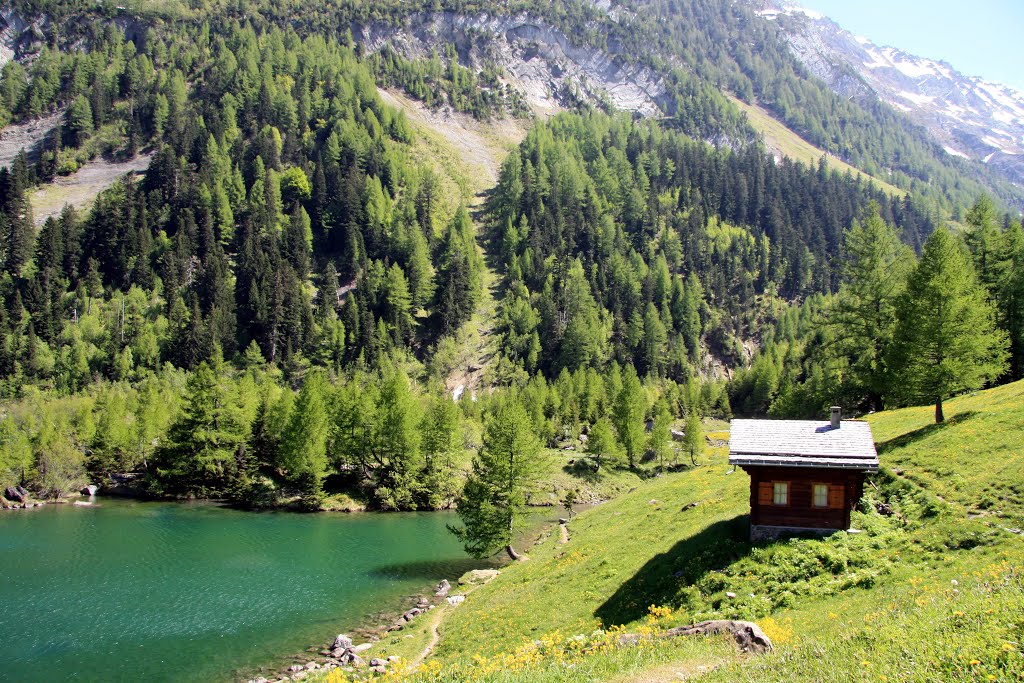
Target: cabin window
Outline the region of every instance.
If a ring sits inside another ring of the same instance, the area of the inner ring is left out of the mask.
[[[773,482],[773,504],[779,506],[784,506],[788,504],[788,482]]]
[[[813,506],[816,508],[825,508],[829,507],[829,484],[815,483],[813,486]]]

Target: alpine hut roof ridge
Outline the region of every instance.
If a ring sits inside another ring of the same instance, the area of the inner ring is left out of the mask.
[[[812,420],[771,420],[737,419],[731,422],[729,462],[733,465],[744,466],[756,465],[852,469],[871,471],[877,470],[879,461],[869,424],[863,421],[843,420],[837,428],[828,421]]]

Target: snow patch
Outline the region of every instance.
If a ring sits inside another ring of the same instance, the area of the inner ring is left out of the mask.
[[[904,61],[898,61],[894,60],[892,66],[908,77],[915,78],[931,75],[936,75],[935,70],[929,65],[919,63]]]
[[[930,104],[935,100],[935,96],[929,96],[907,91],[899,91],[899,96],[920,106]]]
[[[858,35],[854,35],[853,37],[856,42],[862,45],[869,44],[870,40],[867,37]]]
[[[789,8],[791,11],[801,13],[805,15],[809,18],[813,20],[820,20],[825,18],[825,15],[819,12],[805,8],[800,6],[794,5]]]
[[[984,163],[989,163],[989,162],[995,154],[995,152],[992,152],[983,158]]]
[[[961,157],[969,160],[969,156],[959,151],[948,146],[944,146],[943,148],[946,153],[955,156]]]

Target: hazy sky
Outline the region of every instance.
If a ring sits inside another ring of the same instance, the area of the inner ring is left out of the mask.
[[[854,34],[861,35],[880,45],[891,45],[918,56],[945,60],[964,75],[978,76],[1024,89],[1024,0],[795,0],[802,6],[823,13]]]

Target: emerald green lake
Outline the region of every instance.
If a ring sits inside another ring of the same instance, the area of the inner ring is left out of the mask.
[[[92,507],[64,505],[0,513],[0,679],[15,681],[226,681],[254,675],[260,666],[275,667],[291,656],[365,621],[369,614],[401,608],[409,595],[423,592],[442,578],[453,579],[479,563],[468,558],[444,526],[455,519],[450,513],[334,514],[253,513],[226,509],[210,504],[171,504],[101,499]]]

